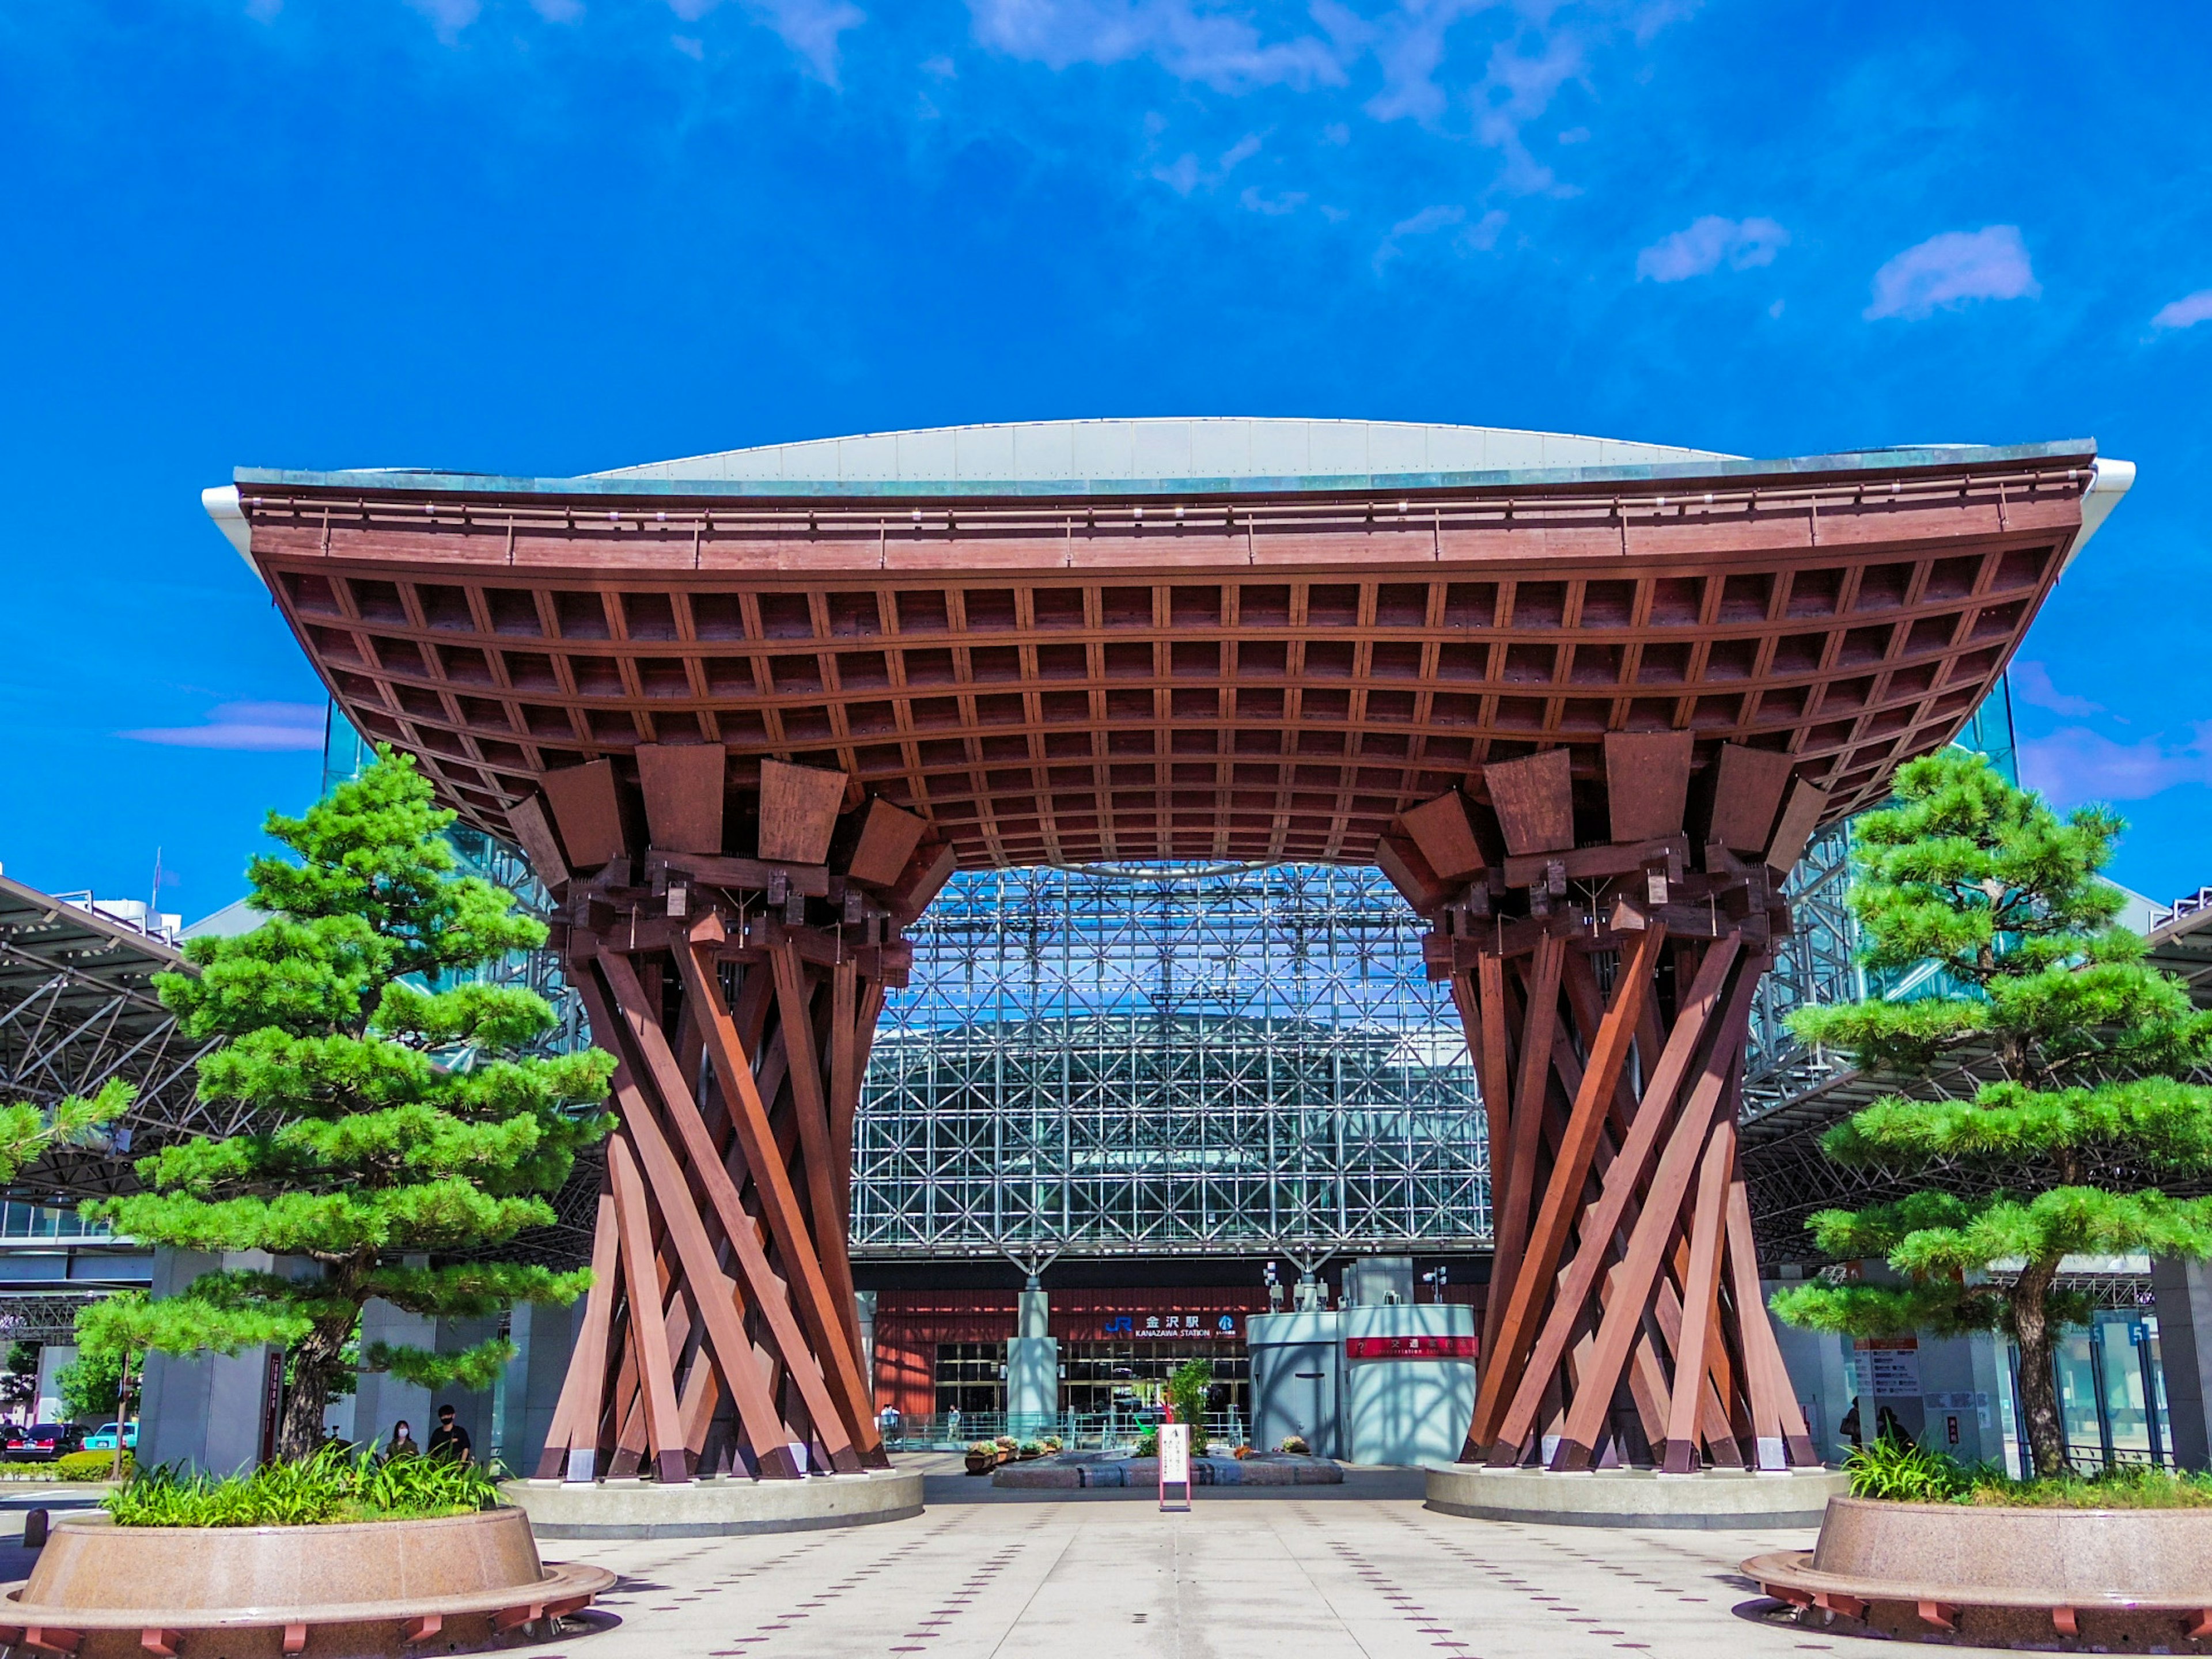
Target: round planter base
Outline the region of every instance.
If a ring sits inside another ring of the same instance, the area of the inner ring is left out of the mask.
[[[29,1579],[0,1591],[0,1643],[76,1659],[376,1659],[467,1651],[553,1632],[560,1618],[580,1612],[615,1582],[614,1574],[592,1565],[542,1564],[526,1517],[516,1509],[430,1520],[289,1528],[120,1528],[103,1518],[57,1522]]]
[[[502,1494],[529,1515],[538,1536],[565,1540],[683,1538],[736,1535],[865,1525],[909,1518],[923,1512],[922,1478],[919,1473],[880,1469],[862,1474],[763,1481],[725,1478],[674,1484],[641,1480],[606,1480],[590,1483],[518,1480],[503,1483]]]
[[[1540,1524],[1680,1529],[1751,1529],[1818,1525],[1829,1498],[1848,1491],[1848,1476],[1818,1467],[1767,1474],[1721,1469],[1677,1476],[1637,1469],[1602,1469],[1586,1473],[1557,1474],[1534,1468],[1496,1469],[1471,1465],[1437,1465],[1427,1470],[1426,1507],[1438,1512],[1479,1519]]]
[[[1850,1632],[1986,1646],[2069,1650],[2212,1652],[2212,1509],[2083,1510],[1883,1503],[1842,1497],[1830,1504],[1815,1550],[1774,1553],[1749,1559],[1742,1566],[1768,1595],[1795,1607],[1802,1622]]]

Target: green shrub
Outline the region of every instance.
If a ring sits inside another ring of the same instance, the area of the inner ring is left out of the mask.
[[[1852,1451],[1844,1462],[1853,1497],[1898,1502],[1945,1503],[1962,1501],[1972,1486],[1974,1472],[1946,1453],[1924,1449],[1910,1442],[1884,1437]]]
[[[63,1481],[82,1482],[103,1480],[110,1478],[115,1469],[115,1455],[112,1450],[82,1450],[63,1455],[52,1466],[54,1477]],[[126,1478],[133,1472],[134,1457],[127,1449],[123,1455],[122,1467]]]
[[[285,1526],[350,1522],[432,1518],[496,1508],[501,1503],[494,1474],[482,1468],[417,1456],[380,1464],[373,1451],[353,1455],[331,1446],[300,1462],[272,1462],[249,1474],[219,1479],[169,1465],[137,1470],[126,1485],[103,1501],[118,1525],[166,1527]]]
[[[1284,1437],[1278,1449],[1281,1453],[1302,1455],[1310,1455],[1309,1443],[1304,1437],[1293,1435]]]
[[[1158,1456],[1158,1436],[1157,1429],[1146,1429],[1139,1435],[1133,1450],[1133,1455],[1139,1458],[1151,1458]]]
[[[1906,1441],[1886,1438],[1853,1451],[1844,1462],[1854,1497],[1897,1502],[2070,1509],[2128,1509],[2212,1507],[2212,1476],[2132,1464],[2091,1474],[2023,1480],[2011,1480],[1993,1464],[1965,1464],[1944,1453],[1923,1449]]]

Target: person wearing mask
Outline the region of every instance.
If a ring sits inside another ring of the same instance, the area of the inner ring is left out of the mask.
[[[381,1453],[381,1462],[387,1463],[421,1455],[421,1448],[412,1437],[410,1425],[404,1419],[396,1422]]]
[[[473,1462],[472,1445],[469,1433],[457,1424],[455,1408],[449,1403],[438,1407],[439,1425],[430,1437],[426,1455],[434,1459],[464,1464]]]

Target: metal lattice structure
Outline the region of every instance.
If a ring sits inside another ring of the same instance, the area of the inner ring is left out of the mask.
[[[1347,1249],[1462,1249],[1487,1244],[1491,1223],[1486,1139],[1473,1069],[1448,994],[1424,978],[1419,920],[1376,869],[1287,866],[989,872],[957,877],[914,928],[913,988],[888,998],[870,1067],[856,1134],[852,1239],[855,1255],[1282,1254],[1305,1261]]]
[[[0,1102],[27,1101],[48,1109],[65,1097],[92,1095],[112,1078],[134,1085],[136,1102],[95,1145],[56,1147],[24,1170],[12,1189],[21,1195],[65,1200],[126,1191],[134,1181],[128,1159],[194,1133],[227,1134],[240,1126],[238,1113],[198,1099],[196,1060],[216,1044],[188,1039],[154,993],[154,975],[184,967],[184,958],[170,943],[127,924],[0,877]]]
[[[1753,1008],[1742,1095],[1742,1112],[1747,1121],[1818,1088],[1844,1069],[1840,1060],[1798,1042],[1788,1031],[1785,1019],[1799,1006],[1860,1000],[1866,994],[1865,974],[1855,958],[1859,934],[1847,902],[1850,883],[1850,822],[1847,820],[1825,828],[1811,839],[1784,888],[1795,923],[1792,934],[1777,941],[1774,962],[1761,983]]]

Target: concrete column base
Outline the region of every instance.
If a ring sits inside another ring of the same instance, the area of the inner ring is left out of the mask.
[[[673,1485],[635,1480],[571,1484],[556,1480],[514,1480],[502,1484],[502,1494],[526,1512],[538,1537],[553,1539],[654,1539],[733,1535],[864,1525],[909,1518],[923,1512],[922,1478],[918,1473],[889,1470],[768,1482],[725,1477]]]
[[[1849,1495],[1849,1477],[1840,1471],[1819,1467],[1766,1474],[1722,1469],[1674,1477],[1637,1468],[1560,1474],[1534,1468],[1493,1469],[1474,1465],[1437,1465],[1427,1468],[1426,1508],[1470,1518],[1540,1524],[1680,1529],[1723,1529],[1819,1526],[1830,1498]]]

